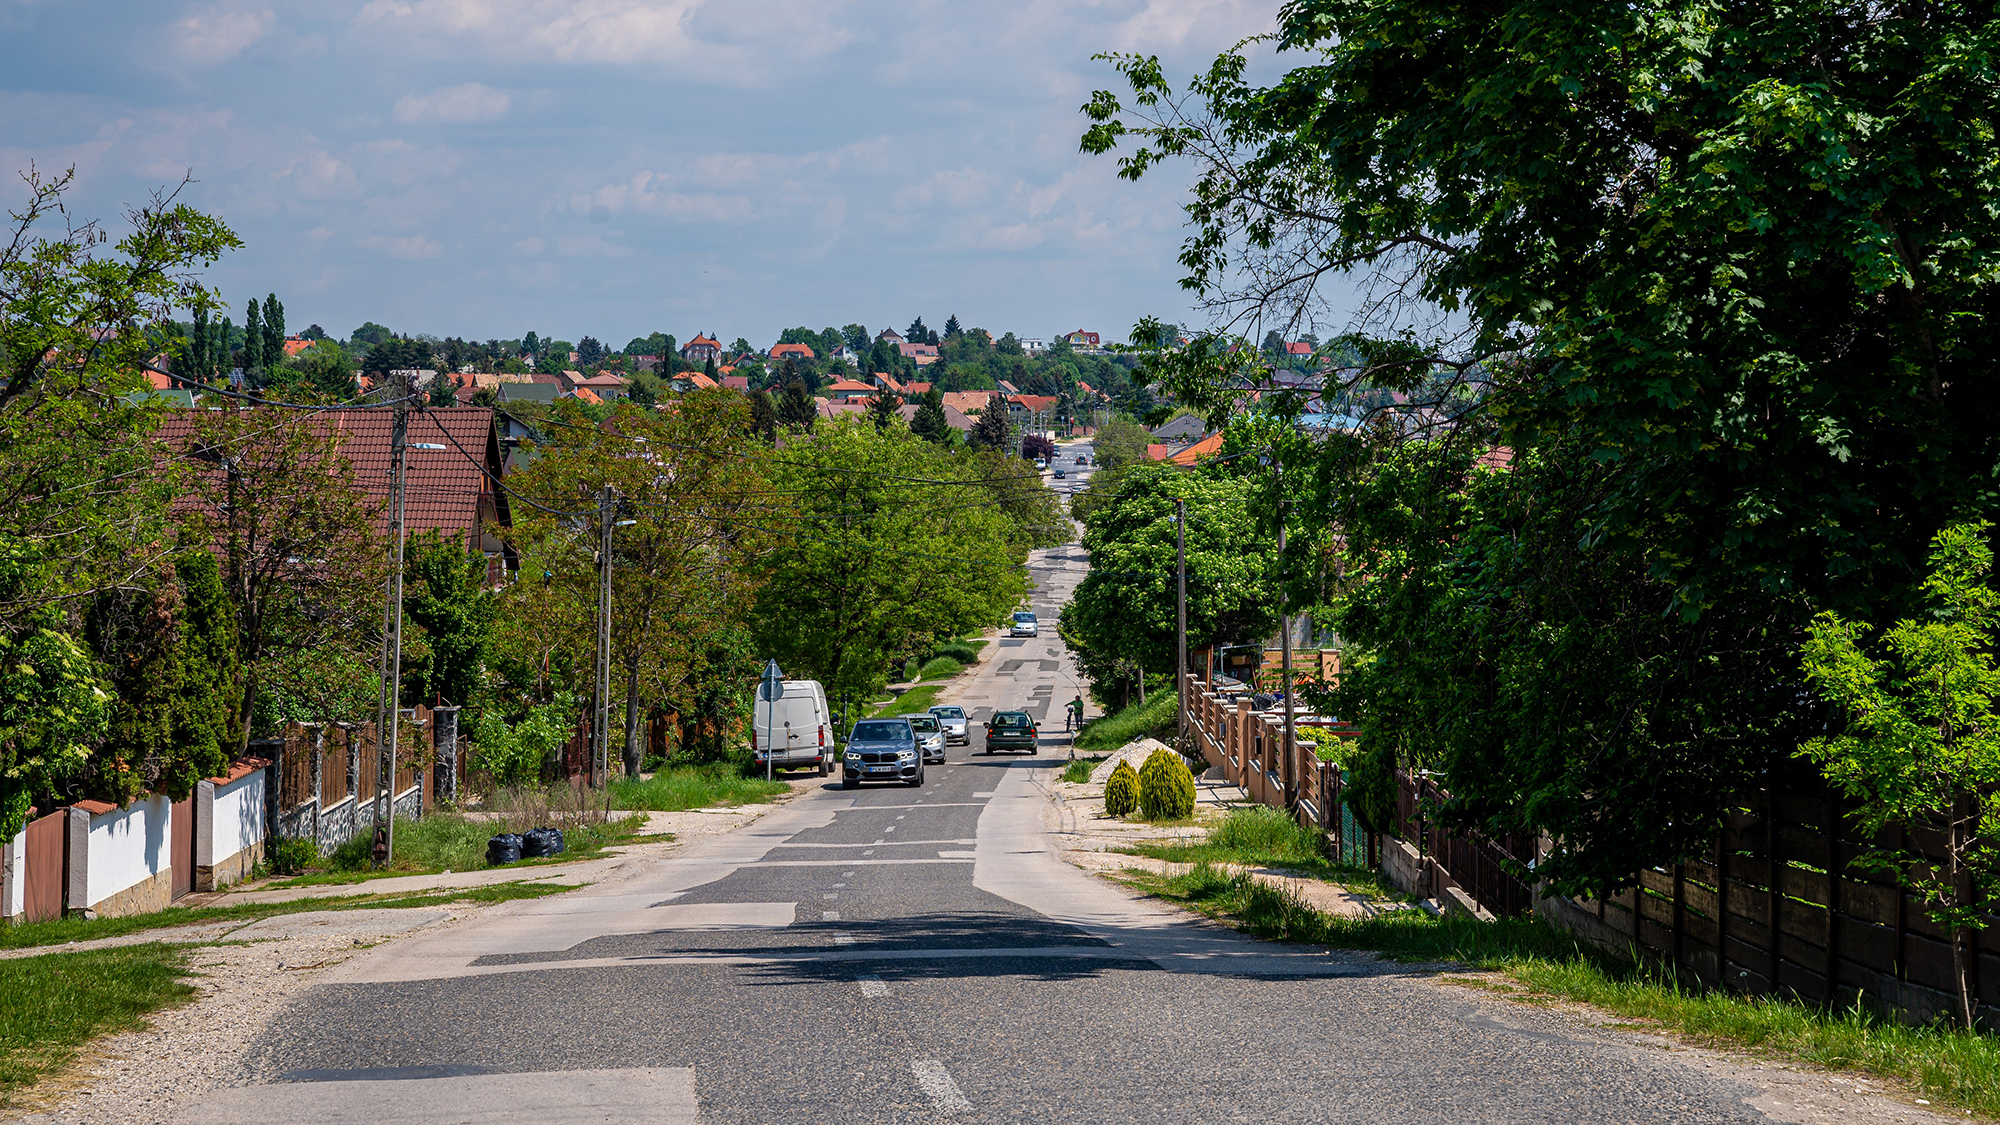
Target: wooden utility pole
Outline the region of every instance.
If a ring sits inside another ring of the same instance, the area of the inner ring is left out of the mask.
[[[1278,522],[1277,540],[1278,560],[1278,594],[1281,613],[1281,673],[1284,702],[1284,762],[1281,778],[1286,790],[1288,807],[1295,806],[1299,795],[1300,772],[1298,768],[1296,729],[1292,679],[1292,619],[1289,613],[1288,594],[1285,587],[1286,509],[1282,480],[1282,462],[1275,462]]]

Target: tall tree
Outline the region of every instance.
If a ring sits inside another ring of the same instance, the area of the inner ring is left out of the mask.
[[[901,399],[886,390],[881,390],[867,401],[867,417],[878,431],[886,429],[899,420],[898,410],[901,404]]]
[[[956,337],[962,334],[962,328],[956,316],[952,313],[948,318],[943,330],[943,337],[948,340]]]
[[[242,366],[245,372],[261,370],[265,365],[265,358],[263,353],[264,337],[261,326],[261,313],[259,303],[252,298],[245,307],[246,319]]]
[[[865,325],[851,322],[840,330],[845,345],[858,356],[866,354],[869,349],[872,337]]]
[[[818,410],[816,402],[801,382],[792,382],[785,387],[777,403],[777,420],[779,424],[802,430],[811,431],[818,419]]]
[[[768,441],[774,439],[778,418],[777,406],[768,391],[761,388],[753,388],[749,393],[750,416],[749,425],[751,432]]]
[[[924,324],[922,316],[915,317],[903,335],[907,342],[920,344],[928,341],[929,331]]]
[[[577,346],[577,361],[586,369],[594,368],[604,360],[607,353],[600,341],[586,334],[580,340]]]
[[[406,663],[402,691],[404,705],[423,703],[465,704],[471,702],[479,684],[493,620],[498,610],[496,595],[484,588],[488,566],[483,555],[456,541],[448,541],[436,530],[411,540],[406,555],[404,611],[422,630],[423,660]]]
[[[285,357],[284,343],[286,336],[284,309],[274,294],[268,294],[263,305],[263,339],[260,351],[266,368],[275,368]]]
[[[999,452],[1006,452],[1010,445],[1010,424],[1008,404],[1004,396],[996,392],[990,396],[984,410],[968,435],[968,443],[976,448]]]
[[[919,396],[917,410],[910,422],[911,432],[934,443],[949,444],[951,429],[943,405],[942,392],[934,387]]]

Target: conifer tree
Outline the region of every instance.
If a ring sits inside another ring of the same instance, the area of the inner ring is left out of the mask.
[[[275,367],[284,357],[285,324],[283,307],[274,294],[268,294],[263,306],[263,346],[260,352],[266,367]]]
[[[264,366],[262,351],[264,343],[262,329],[259,303],[253,299],[246,305],[246,317],[243,368],[246,372],[257,370]]]

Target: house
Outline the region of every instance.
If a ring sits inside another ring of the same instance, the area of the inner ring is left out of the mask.
[[[1217,432],[1190,446],[1183,448],[1161,444],[1148,445],[1147,459],[1157,462],[1168,462],[1181,467],[1191,467],[1201,460],[1217,455],[1222,447],[1224,439],[1223,433]]]
[[[658,355],[641,354],[630,357],[636,371],[640,370],[659,371],[663,357]]]
[[[405,528],[410,537],[432,531],[487,558],[487,583],[497,586],[518,569],[518,558],[493,530],[511,524],[508,496],[494,484],[506,470],[494,409],[478,407],[440,407],[409,412],[407,418]],[[390,529],[389,487],[395,411],[385,408],[331,410],[306,416],[302,424],[343,438],[339,453],[351,464],[356,486],[369,494],[373,532],[386,539]],[[200,434],[195,425],[202,412],[173,412],[164,419],[156,434],[164,448],[187,459],[194,472],[219,474],[225,470],[212,460],[192,458]]]
[[[1017,408],[1019,412],[1027,414],[1044,414],[1052,412],[1060,400],[1057,396],[1041,395],[1016,394],[1008,397],[1010,408]]]
[[[284,356],[289,359],[312,347],[315,341],[305,339],[295,336],[287,336],[284,340],[282,346]]]
[[[1208,435],[1210,431],[1204,419],[1194,415],[1181,415],[1153,429],[1151,433],[1156,442],[1165,444],[1182,445],[1195,442]]]
[[[953,429],[963,432],[969,432],[974,424],[973,418],[948,405],[943,408],[947,424]],[[907,404],[898,408],[898,412],[904,420],[906,424],[913,420],[920,407],[913,404]]]
[[[700,372],[681,372],[670,378],[668,385],[677,392],[684,393],[700,389],[713,389],[722,384]]]
[[[1284,344],[1284,353],[1287,358],[1306,358],[1311,356],[1316,349],[1311,343],[1301,342],[1288,342]]]
[[[894,344],[900,345],[905,342],[905,338],[891,328],[884,328],[876,337],[877,340],[886,340]]]
[[[772,347],[768,354],[772,360],[777,361],[789,359],[811,361],[815,358],[815,354],[809,346],[801,343],[781,343]]]
[[[725,375],[720,379],[721,385],[730,389],[747,394],[750,390],[750,381],[747,376]]]
[[[902,342],[897,345],[899,354],[904,357],[914,359],[920,366],[929,362],[935,362],[938,357],[938,348],[934,345]]]
[[[580,387],[574,390],[569,397],[596,405],[602,405],[606,401],[590,388]]]
[[[944,392],[941,396],[944,405],[948,411],[955,410],[967,415],[976,415],[982,413],[990,400],[992,392],[984,391],[963,391],[959,392]]]
[[[1042,353],[1049,350],[1049,343],[1046,339],[1038,338],[1020,338],[1019,343],[1025,353],[1032,354]]]
[[[878,392],[878,388],[852,380],[841,380],[830,385],[827,390],[830,401],[838,403],[860,400],[874,397]]]
[[[1062,340],[1073,348],[1086,349],[1097,349],[1101,347],[1099,333],[1079,329],[1061,337]]]
[[[680,355],[683,360],[696,364],[702,364],[712,359],[719,362],[723,349],[719,341],[705,333],[700,333],[680,349]]]
[[[570,379],[568,390],[579,397],[586,390],[592,392],[597,400],[607,402],[629,397],[629,380],[610,371],[593,375]],[[564,372],[565,376],[571,376],[572,372]]]
[[[929,382],[912,382],[905,385],[899,392],[913,397],[928,393],[934,385]]]
[[[997,386],[1002,393],[1008,396],[1013,396],[1022,393],[1018,387],[1007,380],[997,380]]]
[[[845,345],[840,345],[830,354],[829,358],[834,361],[840,361],[858,365],[859,358],[855,352]]]

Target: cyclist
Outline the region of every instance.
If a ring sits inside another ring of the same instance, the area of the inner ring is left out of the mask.
[[[1084,704],[1079,695],[1066,705],[1067,718],[1066,723],[1066,730],[1073,731],[1081,726]]]

